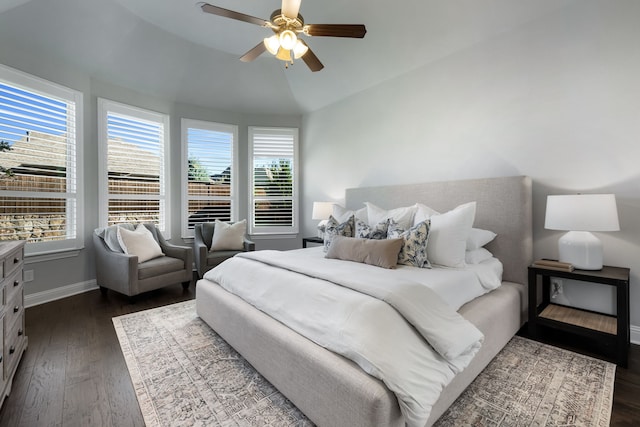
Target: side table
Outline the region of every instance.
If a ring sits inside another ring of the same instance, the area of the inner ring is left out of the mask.
[[[628,360],[628,351],[630,343],[629,268],[606,266],[601,270],[576,270],[568,272],[530,266],[528,270],[528,331],[532,338],[540,337],[540,326],[556,329],[588,338],[612,351],[615,360],[619,366],[626,367]],[[596,283],[616,288],[617,315],[614,316],[553,303],[550,300],[550,289],[551,277],[570,279],[586,282]],[[542,280],[542,302],[538,307],[537,300],[538,275]]]
[[[302,242],[303,248],[307,248],[308,243],[322,244],[324,243],[324,239],[320,237],[304,237],[302,240]]]

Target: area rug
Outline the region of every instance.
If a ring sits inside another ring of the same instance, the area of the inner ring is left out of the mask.
[[[276,389],[195,314],[195,300],[117,317],[113,321],[145,422],[147,426],[313,426],[312,422]],[[441,426],[608,426],[611,412],[615,368],[613,364],[515,336],[510,342],[435,424]]]

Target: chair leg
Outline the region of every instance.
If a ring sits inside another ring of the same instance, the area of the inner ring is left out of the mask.
[[[99,287],[102,295],[107,295],[108,289],[108,288],[101,286]]]
[[[184,290],[187,290],[189,288],[191,281],[184,281],[186,282],[182,282],[182,286]]]

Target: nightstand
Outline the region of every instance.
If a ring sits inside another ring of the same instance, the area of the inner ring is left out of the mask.
[[[606,266],[601,270],[594,271],[588,270],[575,270],[571,272],[560,271],[538,267],[530,266],[528,270],[528,332],[533,339],[541,336],[540,326],[551,328],[582,336],[592,340],[607,350],[607,356],[612,356],[619,366],[623,367],[627,366],[630,337],[629,280],[630,272],[629,268]],[[617,315],[614,316],[552,303],[550,299],[550,289],[551,277],[570,279],[616,287]],[[542,290],[542,303],[537,306],[538,284],[538,276],[541,276]]]
[[[324,243],[324,239],[320,237],[304,237],[302,240],[302,242],[303,248],[307,248],[308,243],[322,244]]]

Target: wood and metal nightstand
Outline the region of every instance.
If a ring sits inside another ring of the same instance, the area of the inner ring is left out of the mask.
[[[530,266],[528,270],[528,333],[533,338],[540,337],[542,332],[540,326],[551,328],[582,336],[594,341],[607,351],[606,356],[612,357],[620,367],[627,367],[630,338],[629,280],[630,272],[629,268],[605,266],[600,270],[576,270],[569,272]],[[616,287],[617,314],[615,316],[552,303],[550,299],[551,277],[570,279]],[[538,285],[538,276],[541,276],[542,290],[542,303],[537,305]]]
[[[302,240],[302,242],[303,248],[307,248],[308,243],[321,244],[325,243],[324,242],[324,239],[320,237],[304,237]]]

